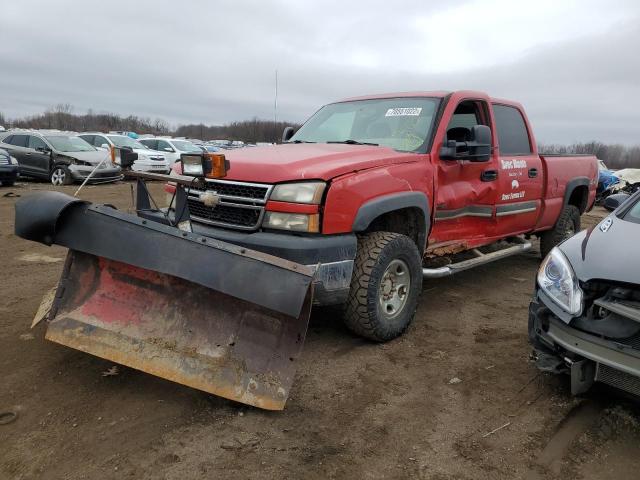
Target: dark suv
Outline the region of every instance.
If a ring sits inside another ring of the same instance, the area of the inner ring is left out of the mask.
[[[122,178],[120,167],[113,164],[108,152],[98,150],[80,138],[63,132],[50,132],[20,131],[7,134],[0,142],[0,148],[7,150],[18,162],[20,175],[48,180],[55,185],[71,184],[75,181],[82,181],[100,164],[100,168],[91,175],[90,182],[97,183],[115,181]]]

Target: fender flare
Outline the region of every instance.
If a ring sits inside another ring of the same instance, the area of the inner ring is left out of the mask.
[[[387,213],[406,208],[419,208],[424,217],[425,225],[424,232],[420,232],[418,239],[418,247],[422,252],[426,245],[427,234],[430,229],[430,211],[428,197],[422,192],[400,192],[381,196],[368,201],[360,206],[352,225],[352,232],[364,232],[376,218]]]
[[[583,186],[587,187],[587,191],[589,190],[590,180],[588,177],[580,176],[572,179],[567,183],[564,194],[563,201],[563,207],[568,205],[570,198],[574,191],[578,187]],[[588,207],[588,192],[586,201],[584,205],[584,209],[581,209],[581,215]]]

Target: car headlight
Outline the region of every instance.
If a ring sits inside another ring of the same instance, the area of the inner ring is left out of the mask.
[[[275,186],[270,196],[270,200],[294,203],[315,204],[320,204],[326,184],[323,182],[319,182],[304,182],[280,184]]]
[[[11,156],[10,157],[10,164],[17,165],[18,165],[18,162],[16,158]]]
[[[315,233],[319,232],[319,214],[288,213],[282,212],[266,211],[263,223],[263,227],[270,228],[294,231]]]
[[[583,303],[583,294],[573,269],[566,257],[556,246],[551,251],[543,261],[538,271],[537,280],[539,287],[560,307],[568,313],[572,315],[577,315],[581,312]]]

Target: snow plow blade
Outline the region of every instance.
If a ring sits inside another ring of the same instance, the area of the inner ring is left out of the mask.
[[[48,315],[47,339],[154,375],[236,401],[270,410],[283,410],[294,376],[296,363],[301,353],[311,310],[313,269],[303,265],[127,214],[103,205],[94,205],[57,192],[47,192],[22,198],[16,205],[16,234],[26,239],[69,247],[62,276]]]

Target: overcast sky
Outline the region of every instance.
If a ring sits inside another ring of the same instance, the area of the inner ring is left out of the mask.
[[[493,95],[523,102],[540,143],[595,140],[640,144],[640,2],[636,0],[591,1],[555,0],[323,1],[136,1],[5,0],[0,11],[0,112],[10,118],[37,113],[57,103],[72,103],[76,114],[92,110],[164,118],[174,126],[181,123],[217,124],[254,117],[273,119],[275,70],[279,76],[278,118],[301,122],[322,104],[345,97],[394,91],[480,89]]]

